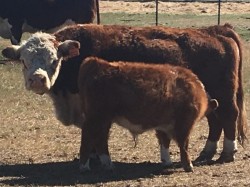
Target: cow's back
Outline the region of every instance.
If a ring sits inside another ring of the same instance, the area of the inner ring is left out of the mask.
[[[76,26],[71,26],[55,34],[58,40],[65,41],[63,40],[72,39],[77,40],[81,43],[80,56],[70,60],[63,64],[62,71],[69,69],[69,66],[73,66],[72,60],[79,63],[88,56],[96,56],[109,61],[115,61],[119,60],[126,61],[142,61],[148,63],[162,63],[169,62],[170,64],[179,65],[192,69],[199,77],[207,74],[206,72],[208,68],[213,68],[214,76],[209,76],[209,80],[205,80],[204,82],[214,82],[220,75],[224,65],[226,65],[224,57],[226,50],[224,46],[217,37],[213,37],[201,30],[195,29],[183,29],[160,27],[133,27],[110,25],[80,25]],[[63,79],[59,74],[59,80]],[[58,81],[59,85],[63,82]],[[75,86],[75,92],[77,89]]]

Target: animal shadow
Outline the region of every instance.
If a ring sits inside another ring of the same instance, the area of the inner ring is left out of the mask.
[[[159,163],[152,163],[148,162],[138,163],[132,163],[114,162],[115,167],[115,171],[106,171],[100,168],[99,166],[89,172],[84,173],[80,173],[79,168],[79,160],[73,160],[75,161],[45,163],[29,164],[2,165],[0,165],[0,184],[9,185],[22,185],[29,186],[29,185],[62,186],[66,186],[78,184],[91,184],[107,182],[114,181],[131,180],[141,178],[150,178],[156,175],[162,175],[161,170],[162,172],[163,166]]]

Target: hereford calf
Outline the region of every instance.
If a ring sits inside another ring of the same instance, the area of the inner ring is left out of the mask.
[[[110,63],[104,60],[93,57],[87,57],[80,68],[78,84],[82,109],[85,116],[85,121],[82,127],[82,137],[80,153],[80,168],[82,171],[89,170],[89,157],[92,150],[96,150],[104,167],[108,169],[113,168],[108,149],[108,141],[109,131],[112,123],[116,123],[128,129],[134,135],[140,134],[148,130],[154,129],[158,131],[157,135],[162,148],[168,150],[170,140],[175,139],[180,149],[181,162],[185,171],[192,171],[193,167],[189,157],[188,150],[189,135],[194,124],[205,115],[209,107],[213,108],[217,108],[217,100],[211,100],[209,101],[203,85],[191,71],[181,67],[177,67],[169,65],[154,65],[139,63],[116,62]],[[171,162],[167,155],[162,154],[162,160],[164,163]]]

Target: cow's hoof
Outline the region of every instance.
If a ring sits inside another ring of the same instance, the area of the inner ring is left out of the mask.
[[[198,164],[210,162],[216,153],[217,152],[208,152],[203,150],[200,154],[199,157],[196,158],[194,162],[196,164]]]
[[[172,168],[173,167],[173,163],[170,161],[164,161],[166,160],[162,161],[162,166],[165,168]]]
[[[80,168],[80,173],[85,173],[90,171],[90,168],[85,168],[87,167],[80,166],[79,170]]]
[[[113,172],[115,169],[115,167],[113,163],[112,163],[108,165],[103,165],[103,168],[107,171]]]
[[[222,152],[220,156],[216,161],[216,163],[222,164],[225,163],[234,162],[235,158],[234,153],[235,155],[235,152],[225,153],[227,152]]]
[[[183,167],[186,173],[187,172],[193,172],[193,165],[191,164],[187,164],[183,166]]]

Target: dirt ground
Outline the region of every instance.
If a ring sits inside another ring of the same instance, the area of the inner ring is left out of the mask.
[[[159,12],[159,13],[180,14],[190,14],[188,13],[197,14],[214,15],[218,13],[218,3],[211,3],[189,2],[176,3],[172,2],[163,2],[159,1],[159,6],[158,4]],[[125,12],[129,13],[146,12],[155,12],[155,3],[154,1],[150,2],[136,2],[116,1],[100,1],[100,11],[101,13],[110,12]],[[235,3],[222,1],[221,6],[221,14],[225,14],[250,13],[250,2],[246,3],[246,2]]]
[[[93,160],[91,165],[97,167],[88,173],[81,174],[78,168],[78,164],[80,141],[80,129],[73,127],[66,127],[56,120],[51,101],[47,96],[39,96],[25,91],[21,72],[11,70],[11,66],[0,66],[1,85],[6,86],[6,94],[0,93],[0,186],[62,186],[131,187],[156,187],[161,186],[196,187],[232,187],[246,187],[250,186],[250,146],[248,142],[244,148],[239,145],[234,162],[222,164],[211,163],[206,165],[202,165],[194,166],[194,173],[188,173],[184,172],[180,165],[179,151],[175,143],[171,143],[171,157],[175,164],[175,168],[170,170],[163,170],[160,161],[159,149],[157,141],[153,132],[148,132],[141,135],[135,148],[131,134],[126,130],[114,125],[111,130],[109,145],[111,156],[116,168],[113,172],[102,171],[98,162]],[[167,12],[175,14],[188,13],[186,12],[201,14],[217,14],[217,3],[168,3],[160,2],[159,7],[160,12]],[[151,2],[144,3],[132,2],[121,2],[101,1],[100,6],[101,12],[117,12],[121,11],[132,12],[150,12],[155,11],[155,5]],[[204,145],[207,137],[208,127],[206,119],[196,125],[191,135],[189,150],[192,160],[198,156]],[[222,13],[250,13],[250,3],[222,3]],[[216,160],[219,156],[223,143],[223,136],[222,136],[218,152],[213,160]],[[249,51],[247,59],[249,70],[250,58]],[[15,85],[8,85],[10,80],[14,80]],[[249,101],[246,101],[247,108],[249,108]],[[250,49],[249,42],[246,47]]]

